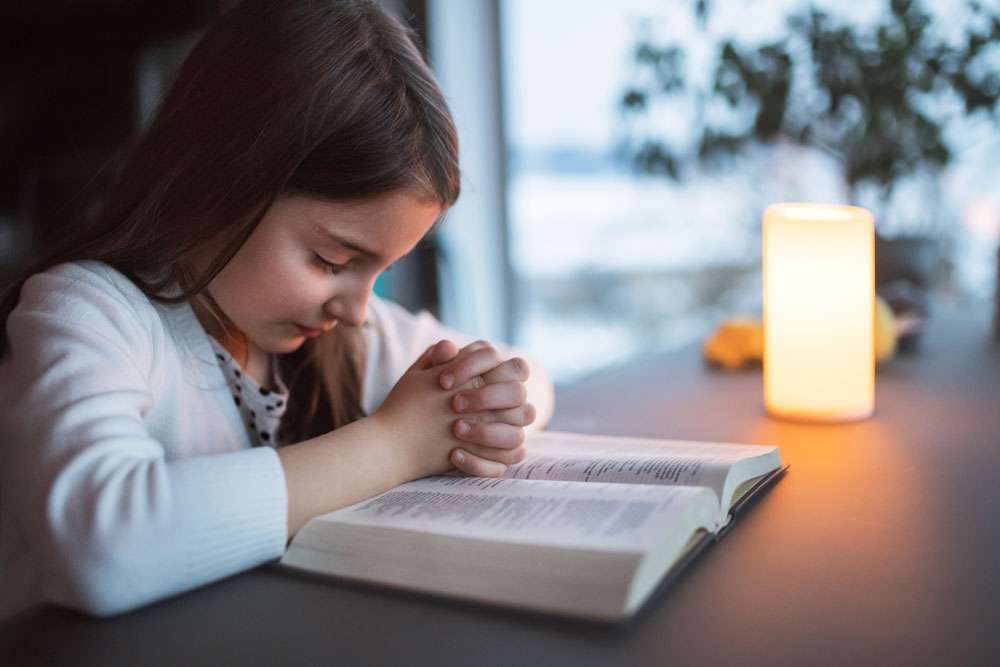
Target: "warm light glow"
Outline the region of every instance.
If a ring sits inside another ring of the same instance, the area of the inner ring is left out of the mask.
[[[764,355],[765,400],[768,411],[777,416],[818,421],[841,421],[867,417],[872,413],[874,400],[874,357],[873,324],[874,300],[874,236],[872,216],[867,210],[855,207],[812,204],[775,204],[765,210],[763,226],[764,306],[765,332]]]
[[[988,197],[976,197],[967,203],[962,212],[962,220],[967,229],[979,240],[992,244],[1000,240],[1000,210],[995,199]]]

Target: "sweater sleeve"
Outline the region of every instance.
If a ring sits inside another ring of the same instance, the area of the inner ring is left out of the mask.
[[[7,407],[1,421],[5,436],[0,447],[0,483],[4,488],[4,521],[13,520],[23,535],[43,585],[42,597],[49,601],[101,616],[122,612],[259,565],[282,555],[287,532],[287,492],[280,462],[271,447],[167,461],[164,444],[151,436],[144,419],[157,397],[149,385],[163,342],[155,321],[156,312],[132,284],[76,265],[64,265],[30,278],[22,288],[20,303],[6,321],[11,348],[0,364],[0,398]]]
[[[451,340],[461,347],[473,342],[473,338],[446,327],[426,311],[412,314],[397,304],[373,296],[369,302],[367,319],[363,328],[368,350],[368,356],[362,406],[369,413],[377,408],[403,373],[427,348],[443,339]],[[551,378],[543,366],[524,352],[503,344],[496,344],[500,353],[507,358],[519,356],[529,362],[530,376],[526,384],[528,399],[536,408],[536,419],[529,429],[541,429],[547,425],[554,411],[554,390]]]

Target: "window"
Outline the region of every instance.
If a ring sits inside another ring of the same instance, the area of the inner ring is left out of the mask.
[[[746,129],[754,109],[732,108],[711,94],[721,44],[728,37],[747,55],[769,42],[799,48],[785,18],[808,8],[806,1],[709,2],[702,22],[698,2],[653,0],[605,2],[507,0],[500,3],[504,103],[508,162],[506,176],[514,342],[534,352],[560,381],[568,381],[598,367],[699,340],[724,316],[760,313],[760,225],[763,208],[771,202],[792,200],[846,202],[842,164],[823,152],[782,138],[766,144],[749,143],[717,166],[689,159],[682,180],[634,170],[635,135],[659,137],[679,155],[695,153],[707,117],[717,128]],[[944,140],[953,148],[952,159],[943,171],[919,168],[897,180],[888,198],[861,183],[856,194],[874,210],[882,234],[925,237],[935,249],[934,289],[981,301],[993,295],[1000,224],[996,122],[987,109],[966,116],[950,92],[925,99],[938,108]],[[629,114],[622,103],[627,91],[651,75],[634,56],[642,40],[683,50],[684,88],[649,100],[643,114]],[[875,34],[872,26],[886,19],[889,2],[852,5],[824,1],[819,7],[860,35]],[[928,7],[936,40],[958,48],[979,19],[940,2]],[[998,47],[985,47],[969,74],[989,89],[998,69]],[[797,65],[791,73],[794,94],[811,89],[810,70]]]

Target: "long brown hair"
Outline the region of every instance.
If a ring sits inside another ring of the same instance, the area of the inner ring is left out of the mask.
[[[446,102],[406,27],[371,0],[243,0],[206,31],[182,66],[155,119],[122,158],[99,214],[78,226],[9,285],[0,305],[0,322],[5,322],[17,303],[23,282],[31,275],[62,262],[89,259],[104,262],[127,276],[150,298],[165,304],[207,297],[206,287],[238,250],[280,194],[290,189],[335,201],[360,201],[406,188],[447,209],[459,195],[457,135]],[[290,443],[334,429],[363,415],[360,398],[365,354],[358,330],[339,326],[278,360],[291,394],[279,438]],[[205,270],[196,271],[194,259],[198,251],[211,243],[224,248]],[[10,351],[5,327],[0,327],[0,355]]]

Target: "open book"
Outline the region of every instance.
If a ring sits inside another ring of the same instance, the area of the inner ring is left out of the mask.
[[[410,482],[361,503],[314,518],[301,527],[279,563],[297,569],[460,598],[600,620],[620,620],[633,614],[671,572],[679,569],[687,554],[719,535],[732,520],[739,505],[785,471],[776,447],[675,441],[542,432],[527,436],[528,457],[510,468],[502,479],[444,475]]]

